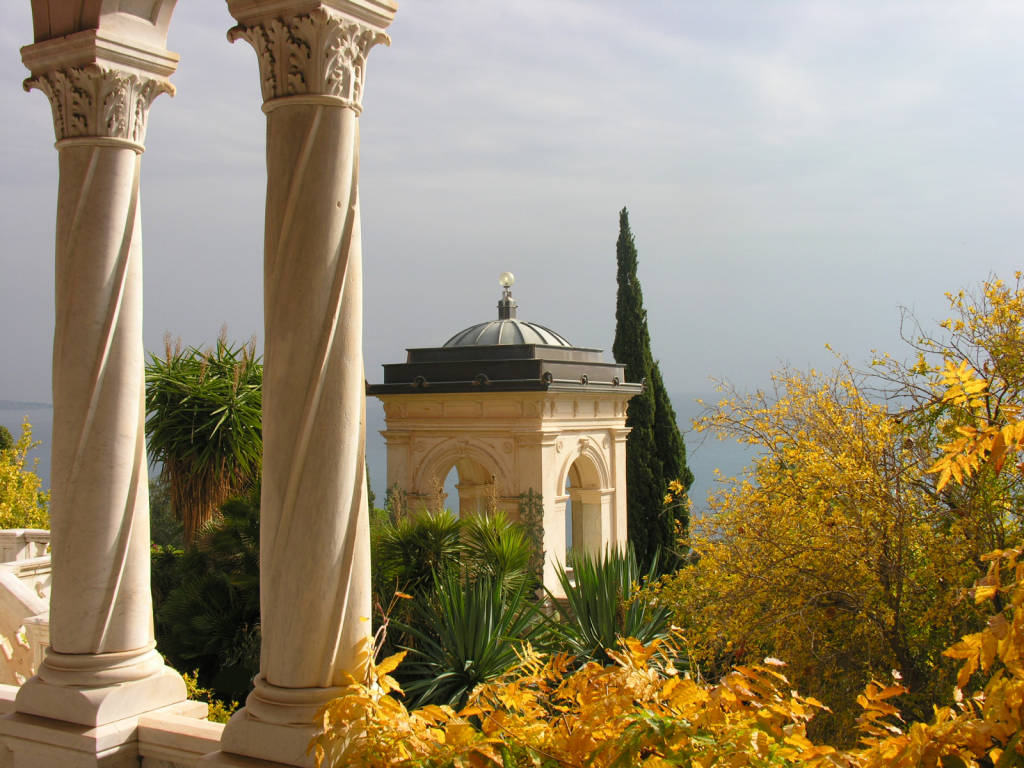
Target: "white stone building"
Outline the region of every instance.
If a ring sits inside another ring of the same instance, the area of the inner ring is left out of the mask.
[[[625,418],[627,401],[641,390],[641,384],[624,382],[624,366],[604,361],[599,349],[576,347],[559,334],[543,326],[518,319],[516,302],[510,294],[511,275],[505,272],[497,319],[472,326],[454,335],[440,347],[407,350],[407,362],[384,365],[384,383],[370,385],[367,392],[383,401],[386,420],[387,486],[404,493],[408,507],[425,506],[454,466],[458,475],[457,500],[447,500],[463,514],[482,511],[491,499],[515,517],[524,493],[539,493],[543,507],[544,584],[558,594],[555,563],[565,563],[568,547],[596,553],[610,546],[620,547],[626,544]]]

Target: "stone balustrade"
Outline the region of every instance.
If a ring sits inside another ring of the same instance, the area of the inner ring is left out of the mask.
[[[51,568],[48,548],[50,531],[35,529],[10,529],[0,531],[0,684],[20,685],[34,674],[49,643],[48,620]]]
[[[9,529],[0,531],[0,563],[12,563],[47,556],[49,551],[50,531],[38,529]]]

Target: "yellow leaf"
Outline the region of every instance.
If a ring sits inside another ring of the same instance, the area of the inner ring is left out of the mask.
[[[997,586],[977,586],[974,591],[974,599],[976,604],[983,602],[983,601],[992,599],[997,593]]]
[[[408,651],[401,651],[386,658],[375,666],[378,677],[382,677],[395,670],[404,659]]]

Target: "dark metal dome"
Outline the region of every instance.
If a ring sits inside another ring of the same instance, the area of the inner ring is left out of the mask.
[[[443,347],[460,347],[506,345],[539,345],[572,348],[572,344],[561,335],[544,326],[512,318],[489,321],[472,326],[454,335],[444,343]]]
[[[561,335],[544,326],[516,319],[517,305],[509,290],[515,278],[506,271],[499,280],[504,290],[499,302],[497,319],[474,325],[452,336],[440,347],[408,348],[405,363],[384,364],[384,383],[369,385],[366,393],[380,397],[436,393],[530,392],[557,392],[620,393],[626,400],[642,391],[642,384],[625,382],[624,364],[603,362],[600,349],[575,347]]]
[[[474,325],[454,335],[445,342],[443,348],[460,347],[513,345],[537,345],[557,347],[573,348],[572,344],[559,334],[544,326],[517,319],[517,302],[512,298],[510,287],[515,278],[507,272],[502,275],[503,294],[498,304],[498,319]]]

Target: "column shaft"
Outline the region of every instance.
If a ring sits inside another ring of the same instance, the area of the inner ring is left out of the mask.
[[[53,364],[52,533],[53,580],[50,618],[52,649],[62,654],[95,654],[150,649],[154,642],[149,577],[149,531],[146,453],[143,430],[144,408],[141,247],[139,201],[140,155],[130,147],[100,146],[75,142],[61,147],[56,246],[56,317]]]
[[[362,286],[358,194],[358,137],[355,111],[335,105],[289,103],[287,99],[268,113],[268,179],[265,258],[264,469],[261,514],[262,677],[273,686],[292,688],[327,688],[344,683],[346,674],[361,675],[366,649],[358,646],[369,633],[370,600],[367,511],[364,474],[364,383],[362,353]],[[308,724],[313,713],[303,713],[301,722]]]

